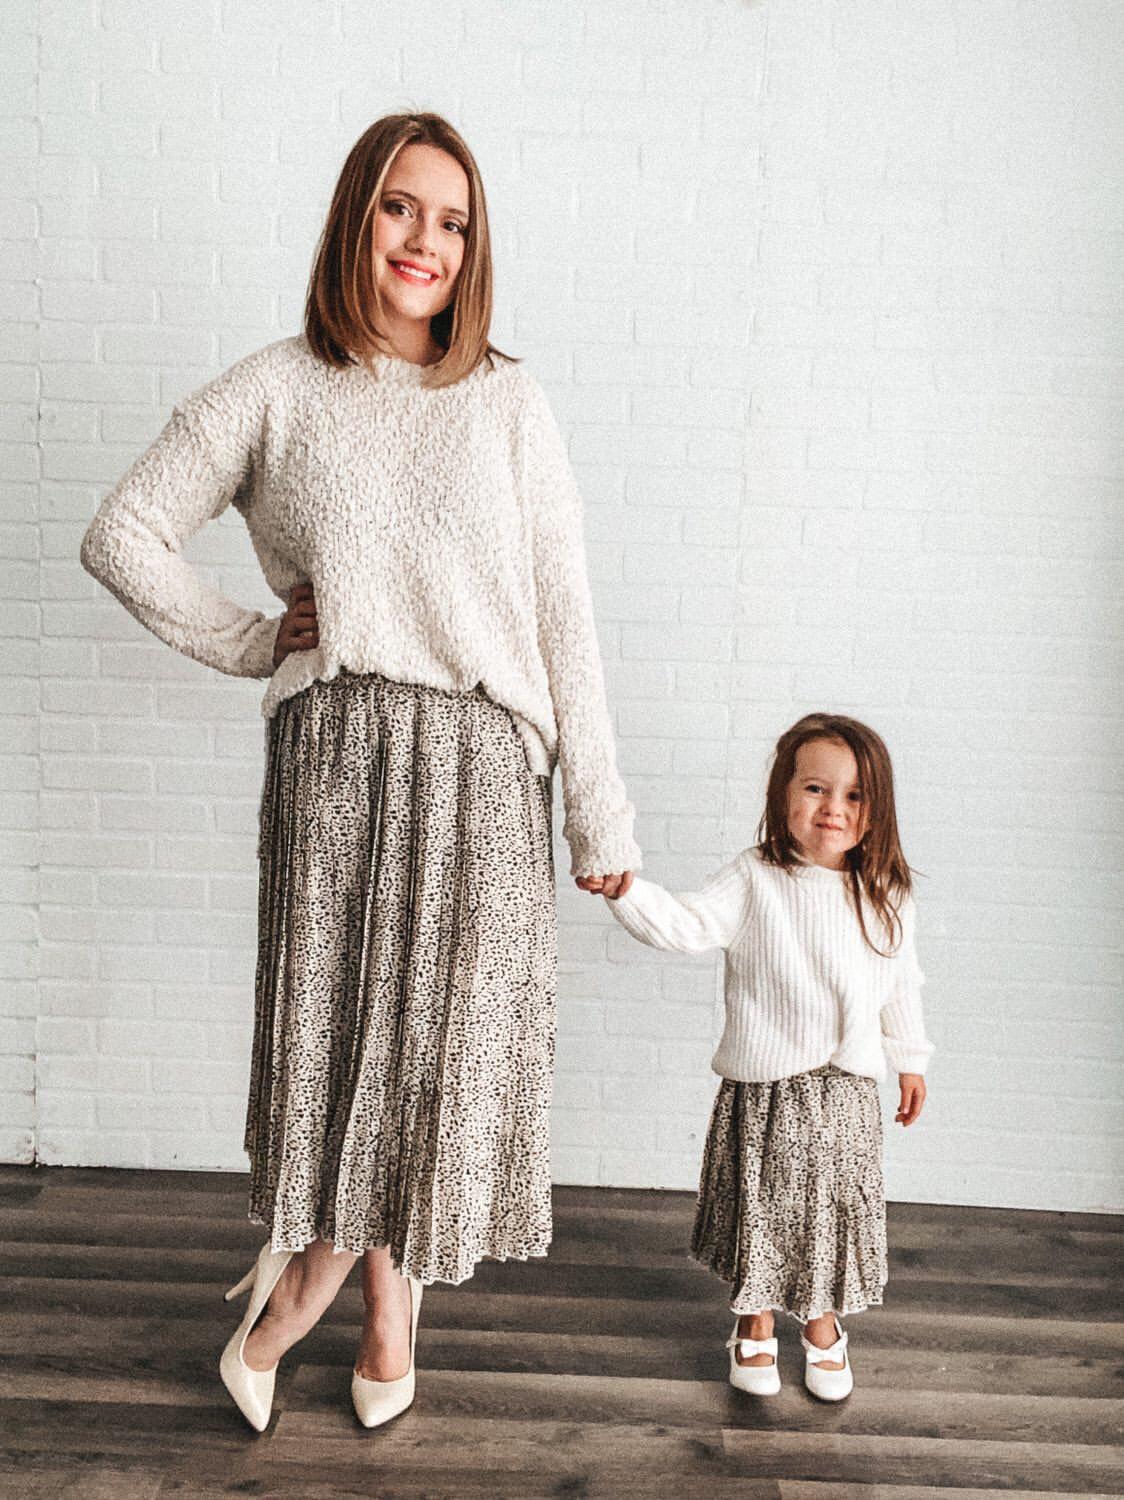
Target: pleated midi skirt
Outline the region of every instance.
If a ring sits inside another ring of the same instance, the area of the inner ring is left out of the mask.
[[[877,1083],[829,1064],[773,1082],[722,1081],[714,1104],[705,1148],[690,1253],[731,1286],[731,1310],[739,1314],[774,1309],[804,1321],[832,1310],[843,1316],[880,1303],[887,1278],[886,1221],[882,1161],[882,1125]]]
[[[269,1230],[273,1250],[298,1250],[319,1236],[352,1253],[388,1245],[395,1265],[424,1282],[465,1280],[480,1259],[543,1256],[551,1238],[549,1116],[555,1037],[556,935],[550,780],[531,771],[513,716],[480,689],[456,693],[345,671],[284,701],[267,724],[259,842],[259,926],[253,1046],[245,1138],[251,1173],[249,1217]]]

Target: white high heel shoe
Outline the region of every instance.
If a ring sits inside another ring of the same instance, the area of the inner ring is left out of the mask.
[[[848,1396],[853,1389],[854,1383],[852,1367],[847,1353],[848,1335],[842,1329],[836,1316],[834,1323],[837,1336],[836,1340],[829,1348],[818,1348],[801,1335],[801,1342],[806,1354],[805,1373],[804,1377],[807,1390],[823,1401],[838,1401]],[[844,1362],[841,1370],[828,1370],[820,1367],[817,1361]]]
[[[264,1431],[270,1419],[277,1366],[265,1371],[252,1370],[243,1360],[242,1351],[246,1340],[294,1252],[290,1251],[272,1252],[268,1239],[250,1271],[223,1295],[228,1302],[252,1286],[249,1304],[242,1321],[224,1348],[220,1361],[220,1374],[225,1386],[246,1419],[258,1431]]]
[[[734,1387],[748,1393],[762,1396],[776,1394],[782,1389],[777,1360],[778,1342],[775,1336],[760,1340],[755,1340],[738,1335],[738,1320],[736,1318],[733,1335],[725,1343],[730,1352],[730,1366],[729,1381]],[[738,1353],[745,1359],[764,1354],[771,1355],[773,1364],[764,1366],[740,1365],[737,1358]]]
[[[351,1387],[352,1402],[357,1416],[364,1427],[371,1428],[384,1424],[408,1408],[414,1400],[416,1381],[414,1354],[418,1321],[423,1290],[423,1283],[408,1276],[411,1305],[410,1362],[407,1373],[397,1379],[382,1381],[363,1377],[353,1369]]]

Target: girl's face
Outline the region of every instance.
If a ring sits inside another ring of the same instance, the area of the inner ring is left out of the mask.
[[[866,820],[855,756],[847,745],[837,740],[817,739],[803,744],[797,752],[794,773],[789,783],[787,798],[787,820],[789,832],[804,858],[818,865],[836,869],[844,868],[844,855],[859,842],[865,832]]]
[[[420,326],[427,333],[429,320],[449,305],[463,261],[469,214],[469,182],[463,167],[445,151],[427,144],[413,143],[400,149],[389,170],[375,215],[373,250],[375,279],[384,309],[387,336],[393,344],[415,342]]]

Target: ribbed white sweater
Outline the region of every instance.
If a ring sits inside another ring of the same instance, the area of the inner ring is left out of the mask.
[[[744,850],[707,880],[700,891],[675,895],[653,882],[636,877],[627,895],[606,902],[614,917],[636,938],[656,948],[694,953],[725,949],[725,1028],[711,1067],[723,1077],[740,1081],[771,1081],[832,1062],[846,1071],[880,1079],[886,1076],[886,1062],[896,1071],[923,1074],[933,1046],[925,1037],[920,994],[923,977],[915,951],[916,914],[912,898],[902,904],[902,945],[891,957],[879,957],[864,941],[841,874],[809,863],[791,872],[765,862],[753,847]],[[865,909],[868,931],[883,950],[888,945],[873,910]]]
[[[425,388],[422,367],[401,359],[377,356],[372,367],[328,367],[299,336],[275,342],[241,360],[179,404],[162,432],[106,498],[82,541],[81,562],[147,627],[178,651],[229,674],[271,678],[261,709],[265,715],[313,681],[333,679],[341,666],[454,692],[482,689],[512,712],[531,770],[547,775],[559,764],[573,875],[616,873],[642,864],[632,830],[634,813],[618,773],[585,561],[581,503],[560,434],[540,385],[524,366],[497,361],[447,388]],[[267,582],[282,601],[297,580],[313,581],[320,647],[292,653],[274,671],[272,654],[280,618],[240,607],[206,583],[181,554],[187,539],[231,504],[243,515]]]

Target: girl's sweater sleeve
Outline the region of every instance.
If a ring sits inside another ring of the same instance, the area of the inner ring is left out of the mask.
[[[558,732],[558,752],[565,816],[563,831],[572,853],[571,875],[619,873],[641,867],[641,853],[633,835],[634,811],[617,770],[614,738],[607,702],[584,549],[581,501],[559,429],[540,385],[529,377],[523,414],[522,479],[529,506],[539,649],[546,668]]]
[[[265,404],[261,378],[251,355],[177,405],[163,430],[104,500],[81,541],[81,564],[154,634],[181,653],[233,676],[269,677],[273,671],[272,654],[281,617],[241,607],[206,582],[182,554],[183,545],[210,520],[218,517],[239,494],[248,494]]]
[[[884,1053],[891,1068],[900,1073],[924,1074],[930,1056],[935,1048],[925,1035],[921,996],[924,975],[920,968],[916,952],[916,909],[912,898],[907,898],[901,908],[902,933],[900,950],[895,961],[899,970],[892,997],[881,1009],[880,1020]]]
[[[707,879],[700,891],[673,894],[654,882],[636,878],[626,894],[615,899],[603,898],[615,918],[637,939],[655,948],[692,953],[701,953],[714,948],[728,949],[745,924],[751,905],[751,884],[746,872],[744,855],[738,854]]]

